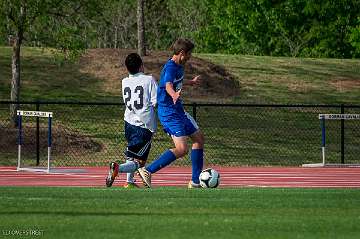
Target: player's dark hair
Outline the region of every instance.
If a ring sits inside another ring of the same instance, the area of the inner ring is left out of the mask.
[[[139,73],[139,71],[143,62],[142,61],[141,57],[136,53],[132,53],[128,55],[125,60],[125,64],[130,74],[135,74]]]
[[[187,53],[192,50],[195,46],[189,39],[179,38],[173,43],[172,48],[174,54],[177,55],[182,51],[185,51],[183,52]]]

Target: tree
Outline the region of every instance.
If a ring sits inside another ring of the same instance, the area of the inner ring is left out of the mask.
[[[85,48],[85,42],[79,34],[81,30],[81,25],[84,24],[83,19],[88,19],[101,13],[101,8],[96,0],[78,0],[76,1],[66,0],[0,0],[0,10],[1,24],[6,24],[6,28],[11,32],[11,41],[13,49],[12,60],[12,70],[11,89],[10,98],[12,102],[20,102],[21,76],[21,70],[20,57],[21,47],[25,39],[29,42],[36,35],[37,40],[44,43],[47,47],[54,47],[60,49],[65,53],[67,57],[72,56],[72,52],[77,52]],[[15,126],[17,125],[16,112],[19,107],[18,103],[10,105],[10,116]],[[3,19],[9,19],[5,22]],[[31,33],[29,30],[31,26]]]
[[[172,43],[173,39],[171,31],[173,22],[170,18],[171,14],[168,7],[169,2],[175,0],[153,0],[144,2],[146,11],[144,12],[145,16],[146,38],[148,49],[159,49],[163,50],[168,48],[168,47]]]
[[[19,102],[20,92],[20,53],[21,45],[24,39],[24,34],[28,27],[35,19],[41,10],[41,6],[36,9],[29,9],[29,5],[32,4],[32,1],[13,1],[3,0],[0,5],[2,10],[1,9],[2,20],[4,16],[9,19],[7,28],[14,29],[14,34],[9,36],[13,49],[12,60],[12,69],[11,90],[10,97],[11,101]],[[18,104],[11,104],[10,107],[10,114],[15,125],[17,124],[16,117],[16,111],[19,107]]]
[[[360,57],[360,17],[358,17],[358,25],[356,26],[351,29],[350,40],[351,45],[353,46],[355,50],[354,49],[353,57]]]
[[[360,0],[344,0],[332,1],[328,0],[323,2],[313,1],[304,1],[307,2],[303,11],[304,19],[308,19],[310,27],[308,31],[308,38],[309,40],[305,49],[301,52],[300,56],[311,57],[326,57],[347,58],[354,57],[354,49],[350,41],[351,28],[356,25],[357,17],[359,17],[360,11]]]
[[[191,39],[196,43],[195,51],[203,50],[203,44],[200,37],[203,33],[204,28],[208,23],[209,19],[207,10],[208,10],[206,1],[190,0],[184,0],[180,1],[172,0],[171,1],[167,1],[171,25],[169,23],[169,30],[171,37],[173,38],[169,39],[172,43],[176,38],[181,37]]]
[[[304,20],[303,11],[306,4],[304,1],[292,0],[288,0],[286,1],[272,4],[271,8],[264,10],[265,15],[268,22],[273,28],[272,36],[272,40],[275,44],[273,51],[274,55],[291,56],[295,57],[299,55],[302,50],[309,40],[309,36],[308,32],[311,25],[306,18]]]
[[[138,0],[137,5],[137,14],[138,40],[138,53],[140,56],[144,56],[146,55],[145,38],[145,33],[144,14],[144,0]]]

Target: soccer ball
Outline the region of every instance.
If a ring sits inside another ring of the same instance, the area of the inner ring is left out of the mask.
[[[203,170],[200,174],[199,178],[201,187],[206,188],[215,188],[219,185],[220,181],[220,174],[215,170],[211,168],[210,168]]]

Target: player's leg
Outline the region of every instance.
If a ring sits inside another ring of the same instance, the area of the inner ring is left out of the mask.
[[[136,187],[137,189],[138,185],[135,183],[134,176],[135,172],[131,172],[126,174],[126,184],[123,186],[126,188],[132,188]],[[146,160],[137,159],[133,159],[138,162],[139,166],[138,168],[144,167],[146,162]],[[149,149],[150,151],[150,148]]]
[[[134,184],[134,173],[139,167],[144,165],[149,153],[151,147],[151,143],[152,133],[150,130],[129,124],[125,121],[125,136],[127,140],[128,144],[125,154],[127,159],[125,163],[119,165],[117,162],[112,162],[110,165],[110,171],[106,181],[107,186],[110,187],[115,179],[119,172],[122,173],[127,173],[127,184]]]
[[[186,117],[185,124],[185,128],[186,132],[192,140],[191,160],[192,162],[192,179],[189,183],[189,188],[198,187],[200,187],[199,177],[203,167],[204,141],[204,136],[194,119],[187,113],[185,113]]]
[[[139,168],[139,164],[136,159],[135,161],[133,158],[127,157],[126,163],[120,164],[117,162],[111,162],[110,164],[110,168],[109,173],[106,179],[106,185],[107,187],[111,187],[112,185],[119,173],[127,173],[127,176],[126,185],[130,184],[134,184],[134,172]]]
[[[161,120],[162,118],[159,119],[162,124],[164,129],[172,138],[175,147],[171,149],[167,150],[157,159],[147,166],[146,170],[151,173],[154,173],[165,167],[171,163],[178,158],[185,156],[188,152],[187,137],[186,133],[185,128],[184,120],[182,116],[174,115],[171,119],[171,121]]]
[[[175,146],[176,147],[165,151],[158,159],[154,161],[149,165],[145,168],[151,173],[154,173],[165,167],[171,163],[176,159],[182,157],[187,154],[188,150],[187,141],[187,137],[185,136],[175,137],[177,136],[172,136],[173,141]]]
[[[203,133],[199,130],[190,136],[193,142],[191,153],[192,169],[192,179],[190,183],[189,182],[189,187],[200,187],[199,177],[201,172],[203,168],[204,142],[204,137]]]
[[[188,150],[187,143],[187,137],[185,136],[175,137],[177,136],[172,136],[173,141],[175,145],[175,148],[174,148],[167,150],[149,165],[143,168],[139,168],[138,171],[141,178],[146,186],[150,188],[151,186],[151,174],[152,174],[167,166],[177,159],[178,158],[182,157],[187,154]]]
[[[166,133],[167,133],[172,137],[175,147],[171,149],[167,150],[149,165],[145,168],[142,168],[138,170],[141,177],[144,183],[149,187],[151,187],[151,174],[156,172],[172,163],[175,159],[182,157],[187,154],[188,150],[187,142],[187,138],[185,133],[183,116],[176,114],[174,114],[170,117],[167,115],[163,117],[159,116],[160,121]]]
[[[127,162],[119,166],[119,171],[127,173],[127,183],[125,184],[125,188],[128,185],[135,185],[134,178],[134,173],[139,167],[144,167],[150,151],[151,147],[152,132],[150,130],[128,124],[127,127],[128,128],[127,132],[126,137],[128,141],[128,146],[125,152],[128,158],[132,158],[131,162]]]
[[[127,158],[126,162],[120,165],[119,166],[119,172],[121,167],[121,172],[126,172],[126,181],[124,185],[125,188],[139,187],[135,184],[134,176],[134,172],[139,168],[139,164],[138,164],[136,159],[127,157]]]
[[[111,187],[114,181],[117,176],[119,171],[118,170],[119,164],[116,162],[111,162],[110,165],[110,169],[107,177],[106,178],[106,185],[107,187]]]

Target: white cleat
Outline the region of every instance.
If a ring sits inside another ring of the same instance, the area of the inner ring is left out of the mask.
[[[139,168],[138,171],[139,175],[143,182],[144,186],[145,186],[149,188],[151,188],[151,173],[144,168],[146,167],[141,167],[143,168]]]
[[[194,183],[192,180],[188,183],[188,188],[190,189],[197,188],[201,188],[201,185],[199,184]]]

